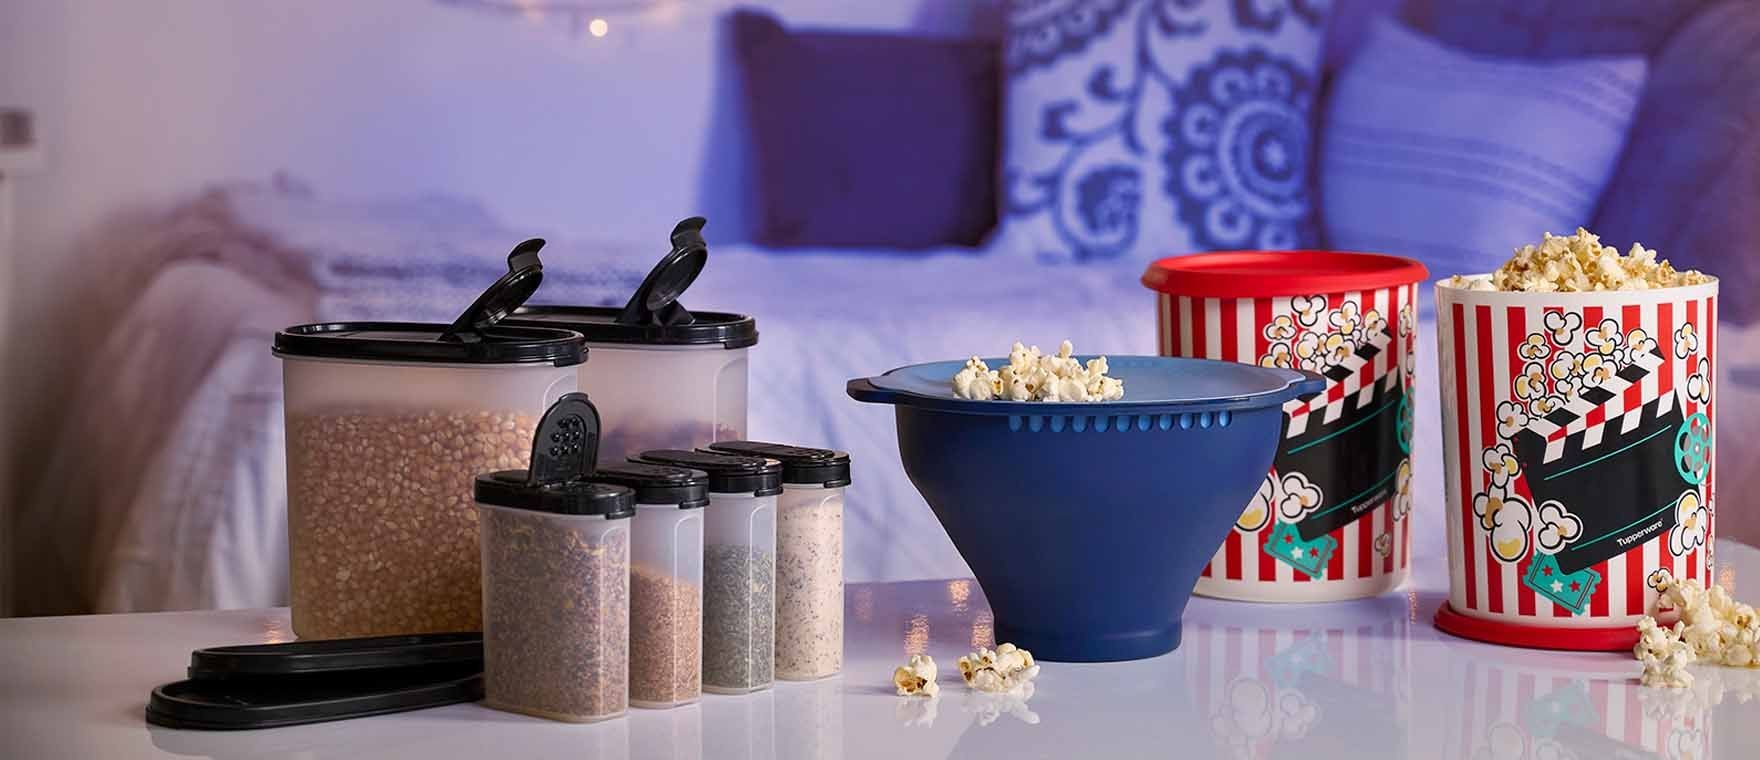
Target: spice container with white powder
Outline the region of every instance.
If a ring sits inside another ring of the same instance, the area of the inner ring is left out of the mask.
[[[668,708],[696,702],[701,696],[702,684],[704,509],[709,503],[707,474],[699,471],[661,465],[626,463],[600,467],[593,480],[633,488],[637,507],[631,528],[631,587],[630,704],[647,708]]]
[[[568,329],[583,334],[594,357],[593,365],[579,367],[579,388],[590,395],[606,418],[600,461],[609,465],[650,449],[688,449],[704,443],[744,437],[747,423],[748,350],[759,341],[755,320],[747,315],[686,309],[679,299],[708,262],[708,250],[701,234],[704,219],[692,218],[680,222],[671,234],[671,251],[659,261],[623,307],[571,305],[536,305],[520,308],[507,324]]]
[[[843,523],[845,490],[852,480],[849,454],[825,449],[746,441],[715,443],[708,448],[718,452],[770,458],[782,462],[783,493],[778,497],[777,513],[775,675],[784,680],[812,680],[840,673],[843,659]]]
[[[543,276],[536,243],[527,243],[509,256],[509,271],[451,325],[385,322],[326,323],[291,327],[275,334],[274,353],[283,360],[292,626],[301,639],[479,630],[481,623],[477,511],[470,500],[473,478],[481,472],[525,467],[536,422],[550,403],[576,387],[576,367],[586,358],[582,337],[567,330],[503,326],[497,321],[529,296]]]
[[[770,459],[682,450],[643,451],[640,461],[694,469],[708,473],[710,501],[704,517],[703,688],[710,693],[737,694],[769,688],[774,681],[774,652],[777,496],[781,493],[782,464]]]
[[[489,472],[475,478],[474,495],[480,511],[485,702],[489,707],[570,722],[592,722],[614,717],[627,711],[629,685],[631,517],[635,516],[635,493],[627,487],[589,481],[598,438],[598,414],[584,394],[570,393],[553,405],[539,424],[532,442],[530,469]]]

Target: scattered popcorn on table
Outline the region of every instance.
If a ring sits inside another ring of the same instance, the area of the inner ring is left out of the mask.
[[[1005,642],[992,651],[981,647],[975,652],[958,659],[957,664],[963,678],[969,687],[979,691],[994,693],[1012,692],[1028,684],[1040,672],[1030,652]]]
[[[893,680],[898,695],[903,696],[923,695],[932,698],[938,696],[939,688],[937,681],[938,669],[931,656],[925,655],[912,655],[906,665],[897,668],[894,673]]]
[[[1661,593],[1657,610],[1678,612],[1679,620],[1670,628],[1663,628],[1649,615],[1638,622],[1639,642],[1634,648],[1634,655],[1644,666],[1643,685],[1685,689],[1694,681],[1684,667],[1694,662],[1747,668],[1760,667],[1760,620],[1752,606],[1735,601],[1723,587],[1714,585],[1708,590],[1696,579],[1676,579],[1665,569],[1650,574],[1649,584]]]
[[[977,356],[972,356],[951,380],[955,395],[963,399],[980,400],[997,399],[1015,401],[1080,402],[1119,400],[1123,397],[1123,381],[1106,375],[1109,369],[1106,357],[1097,357],[1084,364],[1073,356],[1073,345],[1065,339],[1054,356],[1045,354],[1036,346],[1028,347],[1018,342],[1014,343],[1009,354],[1009,363],[994,371]]]
[[[1599,237],[1580,227],[1574,235],[1560,237],[1546,232],[1540,245],[1528,245],[1516,250],[1514,256],[1488,277],[1453,276],[1448,282],[1449,287],[1487,291],[1561,292],[1622,291],[1688,286],[1710,282],[1711,278],[1695,270],[1677,271],[1665,260],[1657,260],[1656,252],[1635,243],[1624,257],[1615,247],[1601,245]]]

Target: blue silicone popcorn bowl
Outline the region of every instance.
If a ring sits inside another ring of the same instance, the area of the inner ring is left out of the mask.
[[[962,400],[953,395],[950,379],[965,363],[948,361],[902,367],[879,376],[848,381],[847,394],[859,401],[895,405],[900,456],[906,472],[977,577],[994,612],[996,640],[1028,648],[1037,658],[1056,661],[1116,661],[1153,657],[1179,645],[1181,616],[1201,571],[1268,471],[1283,427],[1282,403],[1324,389],[1324,378],[1314,373],[1209,360],[1150,356],[1109,357],[1110,374],[1124,381],[1125,399],[1111,402],[1063,403]]]

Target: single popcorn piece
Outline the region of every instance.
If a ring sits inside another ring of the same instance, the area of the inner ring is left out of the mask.
[[[938,669],[931,656],[925,655],[912,655],[906,665],[896,668],[892,679],[899,696],[925,696],[933,698],[939,694],[939,687],[937,681]]]
[[[970,358],[951,380],[956,397],[973,400],[999,399],[1013,401],[1080,402],[1112,401],[1124,398],[1123,380],[1107,376],[1109,365],[1105,357],[1098,357],[1085,363],[1075,358],[1073,344],[1065,339],[1054,354],[1046,354],[1037,347],[1015,342],[1008,355],[1008,363],[993,371],[977,356]]]
[[[991,693],[1002,693],[1013,692],[1030,683],[1039,674],[1039,667],[1034,661],[1030,652],[1005,642],[993,650],[980,648],[975,652],[960,658],[956,663],[965,682],[974,690]]]
[[[1510,259],[1488,277],[1453,276],[1448,282],[1449,287],[1472,290],[1539,292],[1625,291],[1688,286],[1709,283],[1711,278],[1696,270],[1678,271],[1666,260],[1657,260],[1657,252],[1634,242],[1627,255],[1621,256],[1615,247],[1601,245],[1599,237],[1579,227],[1573,235],[1561,236],[1545,233],[1540,244],[1518,248]]]

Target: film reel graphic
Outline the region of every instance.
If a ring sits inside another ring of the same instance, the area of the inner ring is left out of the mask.
[[[1711,463],[1713,445],[1711,431],[1711,421],[1705,413],[1697,412],[1682,422],[1675,439],[1674,452],[1677,471],[1683,480],[1692,485],[1701,485],[1708,475]]]

